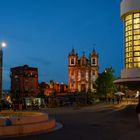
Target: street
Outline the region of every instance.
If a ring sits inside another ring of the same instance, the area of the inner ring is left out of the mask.
[[[4,138],[0,138],[0,139],[11,140],[19,140],[17,139],[24,140],[119,140],[126,139],[128,140],[133,138],[133,140],[136,139],[140,139],[136,137],[138,136],[133,136],[134,133],[140,133],[140,126],[138,123],[137,115],[135,111],[135,105],[121,105],[123,106],[109,105],[108,105],[101,104],[93,106],[80,108],[74,108],[70,107],[66,108],[62,108],[46,109],[42,111],[48,112],[51,117],[55,117],[57,121],[57,122],[61,122],[63,124],[63,128],[53,132],[47,133],[43,133],[31,135],[12,138],[10,137]]]

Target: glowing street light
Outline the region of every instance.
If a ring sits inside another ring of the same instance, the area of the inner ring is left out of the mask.
[[[0,47],[0,48],[4,48],[8,46],[7,45],[5,42],[1,42]]]
[[[3,53],[2,48],[8,47],[6,46],[8,45],[4,42],[0,42],[0,99],[2,99],[2,74],[3,60]]]

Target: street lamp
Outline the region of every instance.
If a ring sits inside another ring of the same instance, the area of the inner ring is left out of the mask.
[[[2,48],[4,48],[8,45],[4,42],[0,42],[0,99],[2,99],[2,74],[3,60],[3,53]]]

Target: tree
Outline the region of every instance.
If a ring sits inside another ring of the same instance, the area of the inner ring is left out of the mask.
[[[111,94],[116,90],[115,86],[113,82],[115,80],[114,71],[112,68],[113,67],[108,67],[110,68],[106,68],[101,74],[100,73],[96,81],[97,87],[97,93],[100,97],[105,98],[107,97],[107,95]]]

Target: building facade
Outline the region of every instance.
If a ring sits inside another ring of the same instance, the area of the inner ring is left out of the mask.
[[[83,52],[83,54],[80,58],[79,60],[78,56],[79,55],[75,53],[74,49],[72,49],[68,56],[68,88],[69,92],[87,92],[89,91],[94,92],[96,90],[95,81],[97,79],[98,75],[98,54],[93,50],[88,59]]]
[[[123,22],[124,26],[124,68],[121,72],[121,79],[120,79],[117,80],[113,83],[120,84],[127,86],[129,88],[134,88],[140,90],[140,85],[139,87],[140,81],[140,0],[122,0],[121,3],[121,18]]]
[[[67,93],[68,89],[67,91],[67,85],[63,83],[54,82],[53,80],[49,80],[51,81],[48,83],[43,82],[39,84],[40,91],[41,91],[45,94],[43,95],[49,96],[53,96],[55,94],[56,95],[60,95],[64,93]]]
[[[38,90],[38,70],[39,69],[30,67],[27,65],[23,65],[25,66],[22,66],[11,68],[11,76],[10,74],[11,80],[11,97],[14,98],[32,97],[36,97],[39,91]]]

